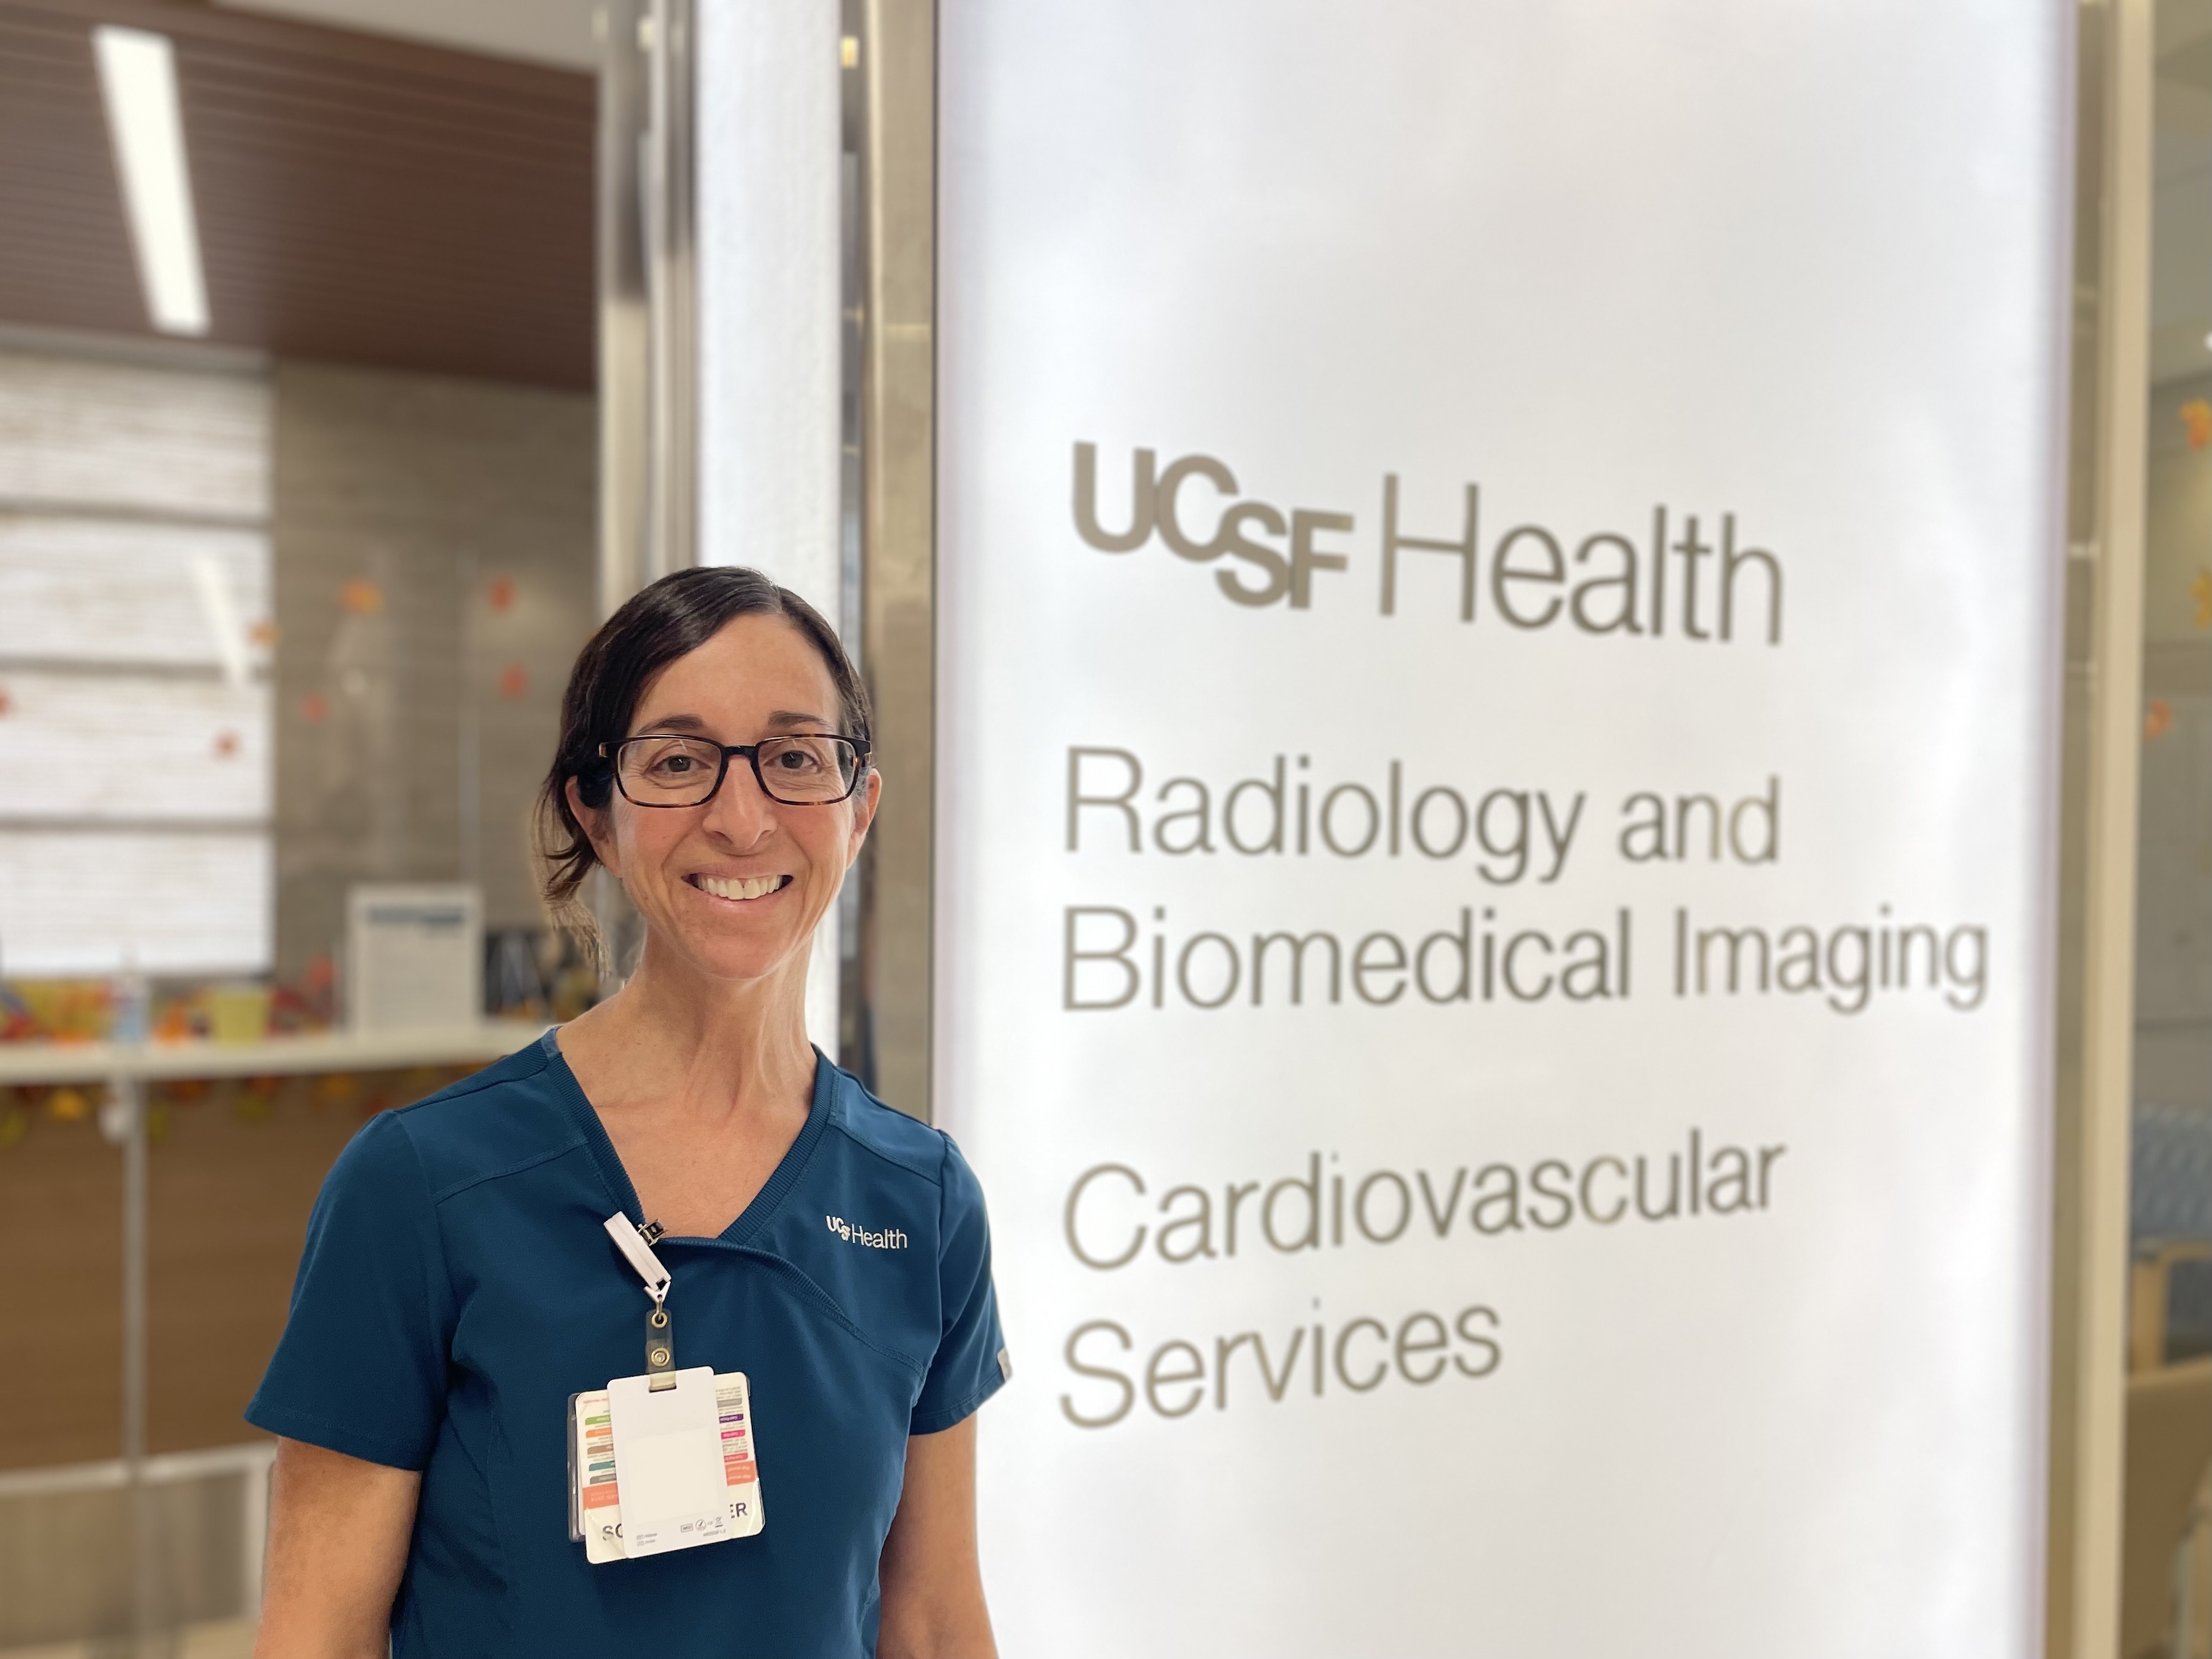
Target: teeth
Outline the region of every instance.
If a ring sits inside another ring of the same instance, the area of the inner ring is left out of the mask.
[[[750,879],[726,880],[703,876],[696,877],[696,885],[710,895],[726,899],[747,900],[761,897],[781,888],[788,878],[778,875]]]

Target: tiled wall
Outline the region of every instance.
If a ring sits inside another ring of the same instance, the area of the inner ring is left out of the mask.
[[[532,926],[539,920],[526,842],[530,801],[550,757],[567,669],[594,624],[594,402],[582,395],[441,378],[284,363],[275,371],[273,520],[276,552],[276,963],[280,975],[299,975],[315,955],[338,952],[346,885],[356,880],[481,880],[488,928]]]

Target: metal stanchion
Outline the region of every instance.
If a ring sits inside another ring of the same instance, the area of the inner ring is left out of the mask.
[[[119,1072],[110,1078],[109,1097],[102,1127],[122,1152],[122,1452],[129,1501],[132,1651],[142,1659],[155,1653],[161,1623],[157,1602],[156,1544],[151,1494],[146,1478],[148,1401],[148,1127],[143,1079]]]

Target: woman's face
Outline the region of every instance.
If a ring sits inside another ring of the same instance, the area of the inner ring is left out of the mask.
[[[720,788],[707,804],[685,807],[640,807],[615,791],[606,809],[595,814],[582,807],[570,782],[570,804],[590,830],[599,860],[622,880],[632,902],[647,919],[659,948],[670,948],[709,977],[742,981],[764,979],[805,950],[859,849],[874,811],[881,781],[871,769],[852,797],[834,805],[785,805],[769,799],[744,757],[732,757]],[[674,732],[723,744],[752,744],[775,736],[844,730],[834,683],[817,649],[796,625],[777,615],[735,617],[702,646],[668,665],[641,694],[626,736]]]

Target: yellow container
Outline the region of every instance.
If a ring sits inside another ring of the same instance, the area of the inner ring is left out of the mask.
[[[269,1033],[271,998],[270,988],[260,984],[217,985],[206,993],[211,1036],[216,1042],[226,1043],[250,1043],[265,1040]]]

